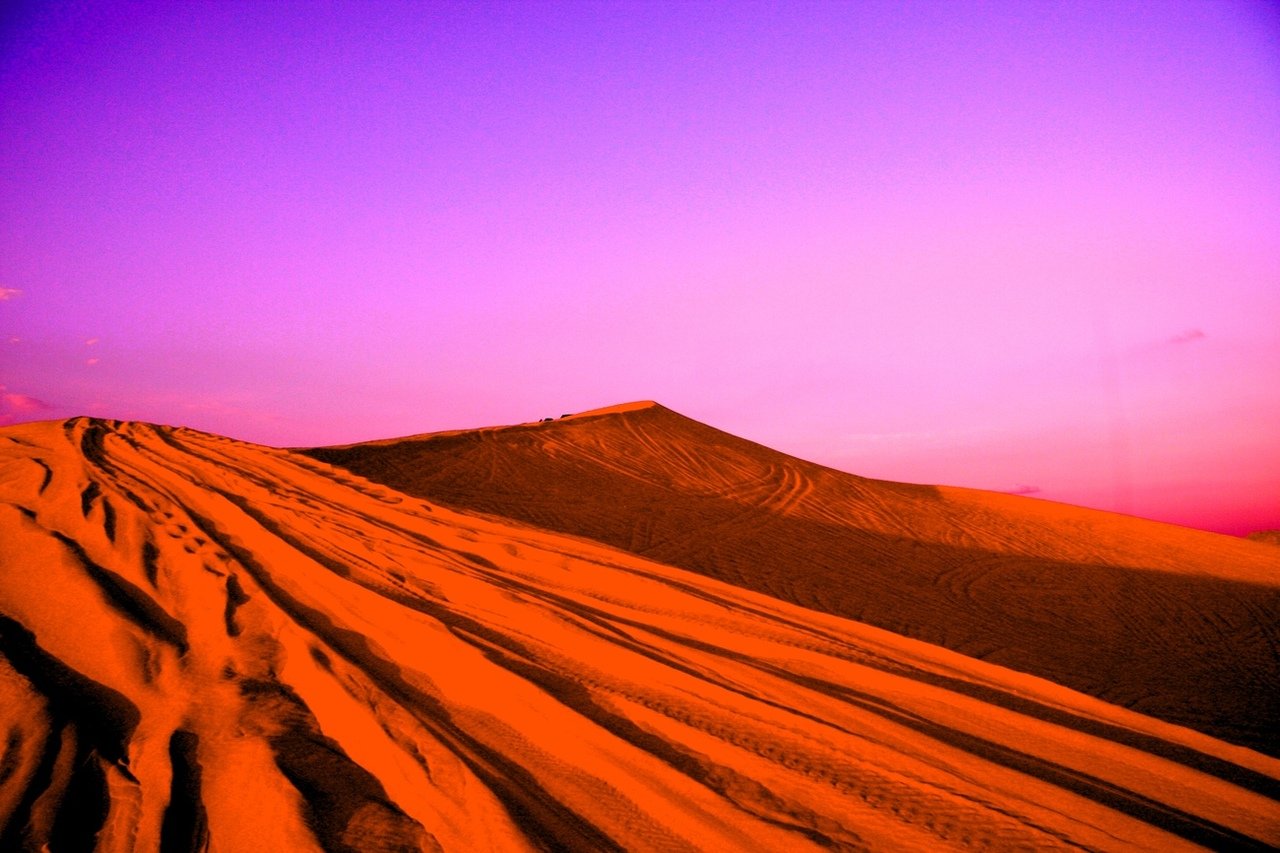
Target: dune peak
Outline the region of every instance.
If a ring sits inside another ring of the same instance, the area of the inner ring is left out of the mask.
[[[642,400],[613,405],[564,415],[563,419],[601,416],[606,415],[620,414],[657,408],[663,408],[660,404],[652,400]]]

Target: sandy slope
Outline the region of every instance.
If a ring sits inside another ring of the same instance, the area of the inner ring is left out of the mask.
[[[1259,543],[1029,498],[961,489],[906,485],[865,479],[800,460],[708,427],[650,402],[591,412],[554,422],[441,434],[308,451],[315,456],[407,493],[583,536],[811,608],[855,619],[1065,684],[1108,701],[1280,756],[1280,552]]]
[[[517,850],[534,848],[662,850],[941,849],[1261,849],[1280,842],[1280,761],[985,662],[578,539],[442,509],[298,455],[186,430],[78,419],[0,429],[0,730],[7,738],[0,766],[0,849],[207,850]]]

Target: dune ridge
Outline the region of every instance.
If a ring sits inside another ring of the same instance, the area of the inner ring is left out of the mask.
[[[1074,687],[1093,696],[1278,756],[1280,748],[1280,553],[1260,543],[1020,496],[870,480],[809,463],[704,425],[653,402],[582,413],[569,419],[308,450],[309,454],[404,492],[461,509],[476,510],[601,542],[817,610],[854,619]]]
[[[1280,761],[997,665],[577,538],[440,507],[297,454],[188,430],[83,419],[0,429],[0,723],[8,739],[0,766],[0,848],[119,850],[933,849],[1263,849],[1280,843]]]

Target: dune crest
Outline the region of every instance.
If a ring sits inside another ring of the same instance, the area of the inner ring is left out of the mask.
[[[590,542],[510,522],[444,509],[297,454],[181,429],[79,419],[0,429],[0,721],[8,735],[0,776],[0,848],[281,850],[784,849],[1261,849],[1280,844],[1280,760],[998,666]]]

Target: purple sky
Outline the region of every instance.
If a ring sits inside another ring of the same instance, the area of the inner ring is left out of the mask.
[[[626,4],[124,3],[5,4],[0,41],[0,423],[84,414],[177,423],[271,444],[319,444],[526,420],[644,397],[776,448],[867,476],[1023,492],[1229,532],[1280,526],[1280,13],[1267,3],[1015,3]]]

